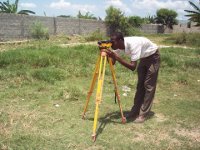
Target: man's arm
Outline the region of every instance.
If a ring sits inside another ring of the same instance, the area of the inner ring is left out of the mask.
[[[135,70],[137,65],[137,61],[131,61],[130,63],[125,61],[125,60],[120,57],[115,53],[111,51],[107,51],[107,55],[108,53],[109,57],[113,58],[111,59],[114,60],[114,65],[116,60],[117,61],[124,66],[129,69],[133,71]]]
[[[116,61],[117,60],[111,57],[112,63],[114,66],[116,62]]]
[[[127,68],[133,71],[135,70],[137,65],[137,61],[131,61],[130,63],[125,61],[125,60],[118,56],[116,56],[116,60],[121,64]]]

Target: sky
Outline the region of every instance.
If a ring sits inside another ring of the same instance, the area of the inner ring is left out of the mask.
[[[79,9],[83,15],[87,12],[91,12],[89,13],[94,15],[93,16],[102,18],[103,19],[105,18],[106,14],[105,10],[111,5],[115,7],[120,9],[124,14],[126,16],[137,16],[144,17],[156,15],[156,11],[161,8],[165,8],[175,10],[178,14],[178,15],[177,19],[182,20],[187,20],[187,17],[183,16],[186,15],[185,9],[189,10],[193,9],[189,3],[188,0],[19,0],[19,10],[23,9],[27,9],[31,10],[35,12],[37,16],[55,16],[64,15],[77,16]],[[199,0],[189,0],[197,4],[199,4]],[[14,0],[10,0],[10,2],[14,3],[16,1]],[[7,0],[0,0],[1,2]]]

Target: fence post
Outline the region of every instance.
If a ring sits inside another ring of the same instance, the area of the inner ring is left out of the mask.
[[[56,17],[53,17],[53,22],[54,26],[53,24],[54,28],[54,35],[58,34],[57,33],[57,24]]]
[[[81,35],[81,28],[80,30],[81,26],[80,28],[81,24],[80,17],[79,19],[79,25],[78,34]]]
[[[24,39],[22,38],[24,38],[24,31],[25,31],[24,27],[25,29],[24,24],[24,18],[23,15],[20,23],[21,31],[20,38]]]

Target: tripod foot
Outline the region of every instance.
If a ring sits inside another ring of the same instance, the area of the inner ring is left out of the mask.
[[[125,124],[127,120],[126,121],[126,117],[122,117],[122,123]]]
[[[93,142],[97,141],[96,140],[96,134],[93,134],[92,137]]]
[[[86,116],[85,115],[86,114],[82,115],[82,118],[84,121]]]

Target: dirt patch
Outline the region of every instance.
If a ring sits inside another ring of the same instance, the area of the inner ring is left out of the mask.
[[[171,148],[173,145],[180,146],[181,144],[177,139],[170,136],[168,132],[165,131],[167,130],[159,130],[158,133],[154,134],[157,136],[154,138],[152,138],[151,144],[152,142],[156,145],[161,145],[159,144],[163,141],[166,141],[167,140],[169,144],[168,145],[168,149],[172,149]]]
[[[176,129],[175,132],[177,135],[185,137],[193,141],[200,142],[200,128],[198,128],[190,130],[186,129]]]
[[[170,48],[170,47],[174,48],[178,48],[191,49],[196,49],[194,48],[185,46],[173,45],[167,46],[169,45],[159,45],[159,48]]]
[[[80,45],[97,45],[97,42],[87,42],[85,43],[74,43],[64,44],[60,44],[61,47],[70,47]]]
[[[163,122],[169,119],[167,118],[162,114],[156,113],[155,116],[157,122]]]
[[[143,141],[144,142],[146,138],[146,135],[141,133],[136,133],[136,134],[133,139],[134,142],[139,142]]]
[[[150,132],[145,134],[141,133],[134,133],[136,134],[133,139],[134,142],[141,142],[148,143],[152,143],[157,146],[159,146],[163,141],[167,141],[168,145],[168,149],[172,149],[170,148],[175,146],[173,145],[180,146],[181,146],[181,142],[177,139],[170,136],[168,132],[165,131],[167,130],[165,130],[159,129],[161,130],[151,131]]]

